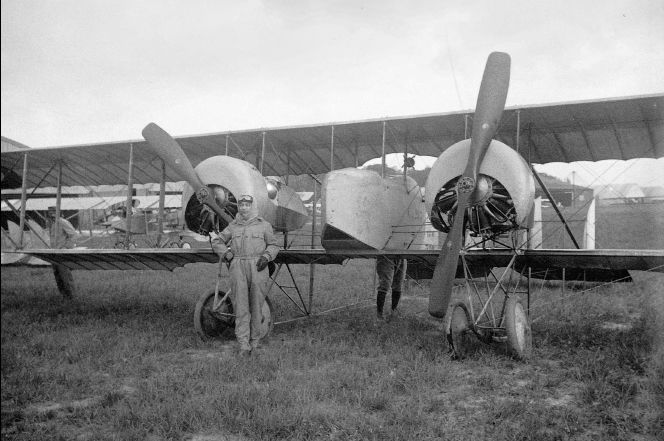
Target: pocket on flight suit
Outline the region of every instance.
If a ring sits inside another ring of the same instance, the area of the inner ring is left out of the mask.
[[[242,234],[241,232],[237,232],[232,234],[231,242],[230,244],[230,248],[234,255],[239,255],[241,251],[242,239]]]
[[[245,247],[250,255],[254,255],[259,256],[262,254],[265,249],[265,244],[264,235],[259,232],[251,232],[248,236],[249,241]]]

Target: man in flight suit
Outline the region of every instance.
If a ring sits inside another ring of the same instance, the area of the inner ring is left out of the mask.
[[[267,292],[269,273],[267,269],[268,263],[275,258],[279,251],[271,225],[257,214],[252,195],[242,195],[238,201],[238,215],[212,242],[213,249],[224,261],[230,263],[231,290],[234,295],[235,323],[235,333],[240,346],[240,353],[245,356],[257,348],[261,337],[262,308]]]

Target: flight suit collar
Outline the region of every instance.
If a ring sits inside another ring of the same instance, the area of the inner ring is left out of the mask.
[[[239,216],[235,218],[234,222],[239,225],[244,226],[249,225],[253,223],[259,222],[263,220],[260,216],[254,216],[245,221],[243,220],[242,220]]]

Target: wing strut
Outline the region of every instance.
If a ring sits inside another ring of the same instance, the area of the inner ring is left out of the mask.
[[[581,249],[567,222],[562,212],[558,209],[557,204],[555,200],[542,180],[532,164],[529,163],[532,172],[539,184],[549,200],[550,200],[553,207],[559,218],[563,224],[576,249]]]

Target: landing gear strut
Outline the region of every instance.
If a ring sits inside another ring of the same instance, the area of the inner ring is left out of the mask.
[[[528,309],[521,300],[523,294],[529,299],[529,277],[514,271],[514,265],[518,254],[514,253],[508,267],[502,269],[502,274],[496,275],[500,270],[494,268],[481,278],[473,278],[464,255],[461,255],[465,273],[465,300],[452,303],[447,312],[445,326],[447,339],[455,358],[465,358],[473,346],[475,337],[483,342],[504,344],[508,353],[519,360],[525,360],[530,357],[532,350],[532,337]],[[522,287],[524,277],[526,289]]]

